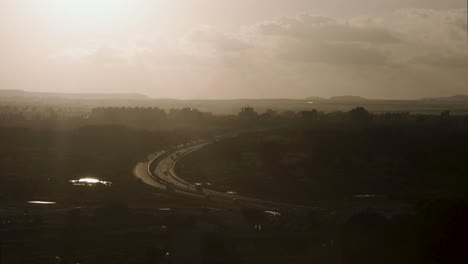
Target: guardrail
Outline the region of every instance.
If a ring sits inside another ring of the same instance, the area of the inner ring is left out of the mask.
[[[151,168],[152,164],[164,154],[166,153],[166,151],[162,151],[161,153],[156,154],[156,157],[151,160],[148,164],[147,169],[148,174],[154,179],[156,180],[152,172],[151,173]]]
[[[196,195],[203,199],[204,195],[205,194],[201,194],[198,192],[193,191],[182,188],[167,181],[158,176],[156,172],[155,174],[151,169],[154,163],[163,158],[165,158],[172,155],[170,152],[166,151],[159,153],[149,162],[147,167],[147,171],[151,178],[152,178],[156,181],[166,186],[173,186],[176,191],[177,189],[177,192],[181,192],[186,194],[190,194],[192,196]],[[184,181],[176,176],[175,172],[171,171],[173,172],[170,172],[172,177],[179,180],[184,182],[189,185],[191,185],[191,184]],[[156,167],[154,168],[157,168],[157,164]]]

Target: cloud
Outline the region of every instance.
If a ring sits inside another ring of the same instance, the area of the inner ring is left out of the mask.
[[[238,52],[242,51],[247,50],[252,47],[247,41],[243,39],[239,36],[233,33],[223,32],[217,30],[212,27],[203,26],[195,29],[188,33],[185,40],[190,42],[192,45],[196,46],[220,53],[229,52]]]
[[[465,67],[468,55],[468,49],[466,35],[466,9],[443,10],[417,9],[404,9],[397,11],[388,23],[388,27],[398,33],[402,41],[401,45],[394,49],[393,53],[395,57],[406,64],[423,64],[427,66],[440,68],[458,68]]]
[[[357,42],[377,44],[390,44],[399,42],[398,38],[393,35],[392,32],[385,28],[370,24],[364,25],[345,20],[341,21],[335,18],[305,14],[295,17],[288,17],[259,24],[259,32],[266,35],[289,37],[304,41],[317,41],[324,42],[328,41],[343,42]]]
[[[360,65],[383,65],[388,63],[388,58],[381,52],[375,49],[356,44],[328,43],[315,44],[309,43],[297,43],[293,45],[290,45],[282,51],[279,56],[283,59],[300,62],[316,62],[333,64]]]
[[[13,43],[2,51],[9,59],[0,61],[1,73],[0,86],[24,89],[35,87],[45,90],[62,90],[77,91],[84,89],[99,91],[126,91],[130,89],[157,97],[199,98],[282,97],[330,96],[344,94],[353,94],[371,97],[387,97],[392,98],[442,96],[458,93],[468,93],[466,89],[468,61],[465,26],[466,9],[448,10],[414,9],[399,9],[394,14],[348,17],[308,14],[288,15],[246,23],[242,27],[218,25],[198,26],[170,36],[144,34],[145,41],[140,42],[136,39],[84,41],[65,45],[40,45],[50,48],[51,53],[47,58],[47,48],[34,48],[34,57]],[[14,76],[26,76],[29,78],[18,78]]]
[[[390,16],[386,17],[355,17],[346,20],[332,17],[308,14],[302,14],[297,16],[281,17],[274,20],[261,22],[255,26],[257,34],[266,42],[277,43],[272,50],[273,54],[281,58],[301,62],[317,62],[333,64],[358,65],[369,65],[408,66],[415,64],[441,68],[458,68],[465,67],[468,54],[466,42],[466,10],[461,9],[445,10],[419,9],[412,8],[408,9],[400,9]]]
[[[274,41],[278,45],[272,49],[273,54],[284,60],[288,60],[300,62],[352,65],[387,65],[390,61],[386,50],[388,46],[400,44],[398,34],[381,25],[376,19],[370,18],[355,18],[347,20],[342,20],[332,17],[307,14],[302,14],[297,16],[283,17],[273,20],[260,23],[256,26],[256,32],[266,42],[270,42]]]
[[[134,79],[145,79],[154,86],[153,92],[166,96],[215,98],[221,95],[229,97],[287,97],[317,95],[328,96],[349,93],[372,97],[415,97],[419,94],[430,96],[443,95],[449,85],[451,93],[463,93],[465,77],[457,71],[468,67],[466,41],[460,34],[464,33],[460,25],[461,11],[457,10],[404,9],[386,17],[352,17],[347,19],[309,14],[282,17],[253,24],[237,30],[228,30],[212,26],[202,26],[192,29],[170,48],[151,46],[145,47],[145,52],[135,54],[144,63],[147,74],[142,76],[133,65]],[[93,58],[113,62],[112,57],[123,58],[113,51],[97,52]]]
[[[418,63],[436,67],[441,68],[468,68],[468,55],[464,54],[459,54],[461,55],[446,55],[426,56],[418,57],[414,59],[414,63]]]

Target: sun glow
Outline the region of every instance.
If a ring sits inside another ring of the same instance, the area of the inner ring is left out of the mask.
[[[132,4],[132,1],[124,0],[47,0],[48,5],[47,8],[51,16],[55,18],[57,23],[59,23],[63,26],[74,27],[92,26],[94,27],[111,25],[115,23],[127,22],[133,18],[135,5]]]
[[[48,14],[52,19],[53,27],[57,28],[67,33],[95,32],[99,33],[117,31],[130,33],[140,26],[149,15],[149,10],[151,10],[151,18],[158,20],[164,15],[167,4],[167,0],[157,0],[153,1],[139,0],[45,0],[46,5],[44,5]],[[150,6],[158,8],[150,9]]]

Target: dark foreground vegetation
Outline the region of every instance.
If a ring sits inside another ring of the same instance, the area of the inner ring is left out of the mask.
[[[0,263],[338,263],[466,263],[468,205],[466,201],[468,144],[467,119],[463,116],[451,116],[449,111],[434,116],[393,113],[373,115],[361,108],[346,112],[323,113],[311,111],[297,113],[268,111],[259,114],[247,106],[239,116],[215,116],[189,108],[169,111],[152,108],[98,108],[86,115],[65,119],[54,116],[26,119],[19,116],[3,115],[0,130]],[[238,137],[220,141],[183,159],[176,169],[185,178],[195,182],[210,182],[215,189],[280,201],[309,204],[309,207],[268,208],[235,202],[219,202],[185,197],[146,186],[132,175],[135,165],[153,152],[203,138],[209,138],[228,132],[240,133]],[[82,177],[92,177],[111,182],[112,186],[75,186],[69,182]],[[49,201],[55,204],[27,204],[33,200]]]
[[[44,197],[52,197],[66,198],[74,188],[69,181],[85,177],[92,177],[112,182],[114,188],[126,188],[139,183],[132,175],[132,171],[138,161],[145,160],[147,155],[157,150],[187,141],[197,135],[184,132],[165,132],[137,130],[115,125],[106,125],[104,126],[87,126],[67,131],[56,130],[12,127],[0,129],[1,154],[0,164],[2,171],[0,186],[2,200],[32,200]],[[124,199],[127,195],[116,193]]]

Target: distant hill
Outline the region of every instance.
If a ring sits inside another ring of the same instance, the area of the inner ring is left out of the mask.
[[[468,95],[457,95],[446,97],[440,97],[417,99],[384,99],[370,99],[359,96],[354,96],[348,95],[346,96],[336,96],[328,98],[319,97],[315,96],[306,98],[306,100],[315,102],[320,103],[362,103],[381,102],[385,101],[386,102],[418,102],[425,103],[423,102],[446,103],[468,103]]]
[[[423,99],[424,101],[441,102],[468,102],[468,95],[456,95],[454,96],[447,97],[433,98],[427,98]]]
[[[328,98],[319,97],[315,96],[306,98],[306,100],[316,102],[357,102],[368,101],[369,99],[363,97],[357,96],[352,96],[349,95],[345,96],[336,96]]]
[[[29,92],[21,90],[0,90],[0,97],[4,97],[37,98],[44,98],[48,99],[55,98],[65,99],[88,100],[146,100],[151,98],[145,95],[133,93],[118,93],[114,94],[96,93],[58,93],[36,92]]]
[[[357,96],[337,96],[329,98],[330,101],[341,102],[358,102],[370,100],[368,99],[363,97]]]

